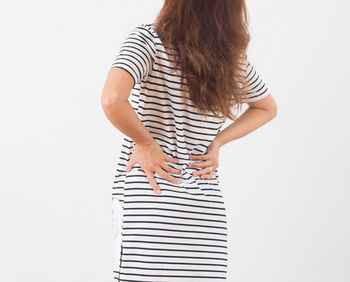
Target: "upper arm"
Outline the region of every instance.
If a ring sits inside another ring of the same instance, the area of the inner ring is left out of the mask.
[[[247,84],[246,91],[247,98],[246,102],[250,107],[254,107],[263,109],[272,112],[276,113],[276,104],[271,94],[267,85],[262,77],[248,58],[246,56],[245,60]]]
[[[243,90],[246,92],[247,100],[244,102],[250,103],[258,101],[263,99],[269,95],[269,90],[265,82],[259,73],[249,59],[249,58],[245,57],[244,63],[245,73],[247,84],[246,88]]]
[[[133,28],[133,29],[126,37],[123,41],[117,53],[110,66],[104,88],[103,95],[103,99],[109,101],[121,98],[126,100],[129,96],[132,88],[146,78],[152,69],[154,63],[156,52],[155,46],[152,35],[144,24],[142,24]]]
[[[145,25],[142,24],[135,27],[128,35],[123,41],[118,53],[111,64],[110,69],[118,68],[123,70],[130,75],[133,80],[133,86],[139,83],[148,76],[149,73],[152,69],[155,58],[156,53],[155,46],[152,35],[148,29]]]

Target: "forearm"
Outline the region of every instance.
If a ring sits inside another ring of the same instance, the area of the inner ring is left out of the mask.
[[[154,141],[153,137],[144,125],[133,108],[128,100],[120,100],[107,105],[103,105],[103,109],[107,117],[114,126],[120,131],[129,137],[137,144],[148,144]]]
[[[213,140],[218,143],[220,147],[229,142],[242,137],[246,135],[260,127],[272,119],[274,115],[267,111],[261,109],[255,108],[249,108],[233,122],[218,134]]]

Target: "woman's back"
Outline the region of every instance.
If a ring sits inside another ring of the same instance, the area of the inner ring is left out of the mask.
[[[211,115],[206,116],[200,113],[189,98],[185,104],[182,99],[183,93],[180,89],[181,74],[173,65],[173,57],[170,51],[165,48],[155,30],[153,24],[142,24],[135,27],[123,42],[118,54],[112,63],[111,68],[122,68],[131,74],[135,83],[130,96],[130,102],[141,120],[153,137],[160,145],[166,154],[179,160],[177,164],[168,164],[182,171],[182,177],[185,182],[209,183],[216,186],[220,180],[216,169],[213,179],[202,179],[198,176],[192,176],[192,172],[198,169],[187,167],[190,155],[204,154],[207,147],[219,132],[225,120]],[[113,195],[120,198],[123,194],[123,183],[126,173],[125,168],[135,144],[127,135],[123,140],[122,146],[118,162],[117,175],[119,185],[113,187]],[[249,101],[255,101],[263,98],[268,95],[267,87],[259,77],[251,64],[247,60],[247,76],[250,83],[247,95]],[[133,168],[142,171],[141,167],[136,164]]]

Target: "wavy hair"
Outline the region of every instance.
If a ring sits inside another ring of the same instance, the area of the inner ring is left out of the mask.
[[[250,38],[245,0],[165,0],[162,8],[158,14],[154,24],[155,30],[165,47],[169,50],[173,50],[174,66],[181,71],[181,90],[188,94],[182,97],[191,100],[201,113],[206,115],[210,112],[217,118],[228,118],[233,120],[237,117],[232,109],[240,110],[246,96],[244,89],[247,84],[244,63]]]

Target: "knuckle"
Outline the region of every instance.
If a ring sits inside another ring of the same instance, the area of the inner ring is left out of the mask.
[[[171,176],[167,173],[165,173],[164,176],[165,179],[171,182],[173,182],[173,177]]]
[[[149,170],[154,171],[158,170],[157,169],[157,165],[153,163],[148,166],[149,168]]]
[[[178,181],[178,179],[173,177],[171,177],[171,182],[175,183],[175,185]]]
[[[142,168],[146,174],[150,175],[152,172],[152,170],[147,166],[143,166]],[[148,177],[150,177],[149,175]]]
[[[173,171],[173,168],[170,166],[166,164],[165,164],[164,168],[168,171]]]

